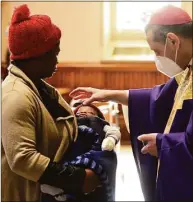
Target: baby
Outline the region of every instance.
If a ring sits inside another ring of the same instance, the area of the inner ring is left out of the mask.
[[[120,131],[117,127],[111,126],[110,126],[108,122],[106,122],[104,117],[101,111],[94,105],[91,104],[86,106],[84,105],[80,105],[74,110],[75,116],[76,114],[78,124],[79,126],[84,125],[91,128],[100,135],[100,138],[103,139],[102,144],[102,150],[106,150],[111,151],[115,148],[115,145],[119,142],[121,135]]]
[[[64,162],[91,169],[98,175],[103,187],[98,188],[96,191],[90,194],[83,196],[82,201],[90,201],[94,202],[94,200],[107,202],[110,201],[114,201],[115,183],[116,166],[117,164],[116,155],[113,150],[120,139],[121,134],[119,130],[115,127],[110,126],[99,109],[93,105],[89,105],[85,106],[80,104],[75,108],[74,113],[77,118],[78,128],[78,137],[76,143],[72,144],[68,151],[65,155]],[[72,198],[72,195],[65,195],[63,190],[47,185],[41,185],[42,192],[54,196],[55,200],[60,201],[70,201],[68,197]]]

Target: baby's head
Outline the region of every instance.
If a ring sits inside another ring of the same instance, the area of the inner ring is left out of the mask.
[[[89,105],[82,105],[82,104],[78,106],[74,111],[75,115],[78,117],[85,117],[96,116],[102,119],[105,119],[101,111],[95,106],[91,104]]]

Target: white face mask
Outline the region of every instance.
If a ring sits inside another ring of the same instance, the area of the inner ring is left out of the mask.
[[[179,50],[176,50],[175,59],[175,63],[174,61],[170,59],[165,56],[167,44],[167,38],[166,41],[164,52],[164,56],[155,56],[155,63],[158,71],[159,71],[167,76],[171,78],[172,77],[173,77],[183,71],[182,67],[181,69],[180,66],[176,63],[177,57],[177,51]]]

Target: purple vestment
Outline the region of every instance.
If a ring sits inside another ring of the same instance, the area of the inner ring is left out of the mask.
[[[129,91],[129,119],[131,139],[134,156],[136,162],[142,188],[144,196],[146,201],[193,201],[193,127],[192,123],[193,115],[193,99],[184,100],[182,109],[178,109],[169,134],[164,135],[164,130],[174,103],[174,99],[178,85],[175,79],[173,78],[165,84],[160,86],[157,86],[151,89],[138,89]],[[148,154],[142,154],[141,150],[143,146],[141,142],[137,140],[137,137],[142,134],[147,134],[150,133],[159,133],[157,137],[157,145],[160,162],[160,168],[158,174],[158,178],[156,183],[158,161],[156,157],[151,156]]]

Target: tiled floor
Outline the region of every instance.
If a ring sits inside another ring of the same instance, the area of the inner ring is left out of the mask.
[[[116,190],[116,201],[144,201],[143,195],[141,189],[139,180],[135,164],[132,152],[130,146],[120,146],[122,147],[117,147],[118,163],[117,171]]]

